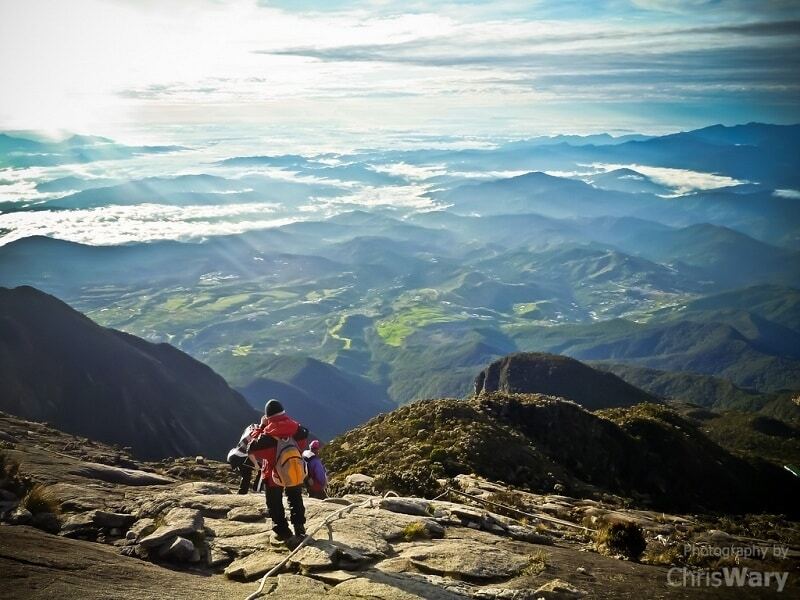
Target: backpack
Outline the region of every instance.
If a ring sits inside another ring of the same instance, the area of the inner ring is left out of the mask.
[[[309,484],[309,488],[316,491],[324,490],[327,485],[327,474],[320,458],[309,451],[306,451],[303,456],[307,464],[309,474],[307,482]]]
[[[233,470],[237,470],[248,461],[248,445],[250,441],[254,430],[257,426],[250,424],[244,431],[237,446],[230,450],[227,456],[227,460]]]
[[[296,441],[291,438],[276,438],[277,442],[275,463],[272,473],[272,478],[275,483],[282,487],[292,487],[302,485],[306,478],[308,473],[306,464],[303,458]]]

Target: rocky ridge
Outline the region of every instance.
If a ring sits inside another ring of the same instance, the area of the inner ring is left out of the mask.
[[[463,598],[569,598],[682,597],[682,590],[665,586],[668,562],[646,559],[665,555],[681,543],[706,539],[728,545],[739,538],[713,531],[693,517],[625,509],[620,502],[579,499],[563,495],[521,492],[464,474],[449,483],[468,495],[592,528],[616,521],[635,523],[642,530],[648,549],[642,563],[599,554],[593,537],[583,530],[502,510],[453,494],[434,500],[411,497],[381,497],[369,475],[352,474],[345,483],[355,491],[327,501],[306,499],[309,530],[346,504],[372,501],[317,533],[314,541],[291,558],[283,572],[265,584],[264,596],[290,600],[316,597],[456,600]],[[18,461],[23,475],[47,487],[55,502],[49,527],[35,513],[26,518],[9,491],[1,508],[7,524],[0,526],[0,578],[9,598],[52,597],[54,584],[62,598],[104,598],[112,588],[116,597],[159,598],[191,592],[200,598],[244,598],[255,590],[255,581],[285,558],[290,550],[272,540],[261,494],[234,495],[224,465],[196,457],[172,463],[129,463],[124,451],[64,434],[44,425],[1,415],[3,456]],[[703,590],[699,597],[736,597],[730,590]],[[787,558],[796,568],[798,553]]]

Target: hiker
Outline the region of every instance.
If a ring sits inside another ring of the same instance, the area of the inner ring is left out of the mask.
[[[295,537],[305,536],[305,512],[302,496],[303,484],[307,475],[306,465],[301,453],[306,447],[308,430],[289,417],[278,400],[272,399],[266,403],[264,415],[247,452],[262,463],[261,475],[265,488],[266,504],[276,538],[281,541],[287,541],[293,537],[286,518],[283,503],[283,495],[285,490],[290,509],[290,517]]]
[[[257,462],[253,457],[249,456],[247,450],[249,445],[253,438],[253,434],[258,428],[258,424],[250,424],[244,430],[237,446],[231,449],[227,456],[227,460],[232,469],[241,475],[241,480],[238,492],[241,495],[248,494],[253,473],[259,471],[259,466]],[[256,490],[261,477],[257,474],[253,487],[254,491]]]
[[[306,481],[307,490],[310,497],[323,500],[327,497],[325,489],[327,485],[327,473],[319,455],[320,445],[319,440],[313,440],[309,445],[308,449],[303,452],[303,457],[306,462],[308,473],[308,477]]]

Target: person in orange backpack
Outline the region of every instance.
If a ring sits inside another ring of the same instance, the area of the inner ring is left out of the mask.
[[[290,540],[292,532],[289,528],[283,504],[283,495],[285,490],[290,509],[290,517],[295,536],[300,537],[305,536],[305,511],[302,495],[303,486],[307,473],[302,453],[306,446],[309,433],[307,429],[289,417],[278,400],[270,399],[265,406],[265,414],[248,448],[248,453],[262,463],[262,480],[265,486],[266,504],[276,538],[282,541]]]

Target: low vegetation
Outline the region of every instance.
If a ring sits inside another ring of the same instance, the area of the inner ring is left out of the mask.
[[[642,555],[647,545],[641,527],[631,522],[613,522],[600,527],[595,534],[595,547],[598,552],[610,556],[621,556],[630,560],[638,561]]]
[[[409,542],[422,539],[430,539],[430,534],[424,523],[419,521],[417,522],[412,522],[406,525],[403,529],[403,538]]]
[[[668,511],[712,512],[717,510],[740,512],[773,508],[780,511],[795,512],[798,481],[777,466],[736,456],[717,445],[685,417],[665,405],[646,404],[591,413],[572,402],[534,394],[506,394],[494,393],[467,400],[444,399],[419,402],[376,417],[333,441],[323,450],[326,463],[335,475],[333,485],[353,472],[374,476],[376,488],[432,498],[442,492],[442,481],[460,474],[474,474],[509,485],[547,494],[558,488],[566,495],[596,497],[608,492],[626,498],[630,504]]]
[[[31,484],[30,480],[21,474],[19,468],[19,462],[0,449],[0,489],[8,491],[19,497],[23,496],[30,488]]]
[[[546,570],[550,556],[547,552],[541,549],[538,549],[530,555],[530,562],[523,572],[525,574],[531,576],[536,576]]]
[[[56,514],[60,513],[60,501],[51,486],[36,483],[32,486],[20,502],[20,506],[28,510],[33,514],[46,513],[51,513]]]

